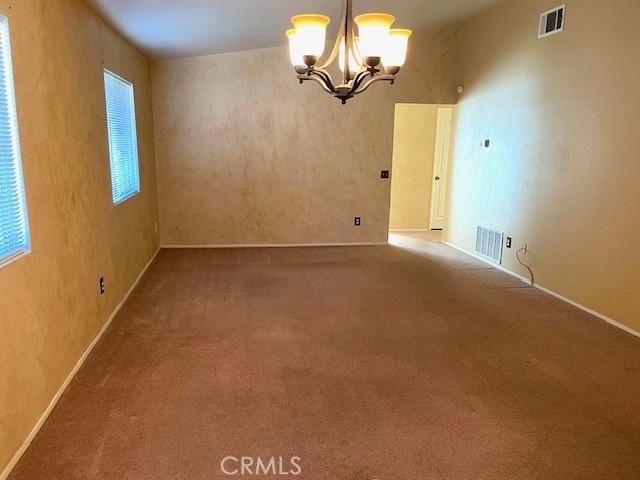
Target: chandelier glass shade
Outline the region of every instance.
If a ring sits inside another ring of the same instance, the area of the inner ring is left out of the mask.
[[[293,27],[285,32],[289,42],[290,59],[301,83],[311,80],[319,83],[326,92],[341,100],[343,104],[349,99],[367,90],[371,84],[380,81],[386,81],[393,84],[406,59],[409,38],[413,32],[407,29],[391,29],[396,17],[385,13],[368,13],[352,18],[352,0],[343,0],[344,7],[337,37],[333,49],[325,59],[322,58],[325,52],[326,31],[330,21],[329,17],[317,14],[296,15],[290,19]],[[335,84],[327,69],[337,58],[342,76],[341,83]],[[355,25],[359,33],[356,37]]]

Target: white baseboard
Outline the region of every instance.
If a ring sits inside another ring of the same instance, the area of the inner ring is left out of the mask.
[[[364,246],[372,246],[387,245],[387,242],[355,242],[351,243],[302,243],[280,244],[215,244],[193,245],[174,245],[172,244],[162,245],[161,248],[170,249],[206,249],[219,249],[242,248],[281,248],[314,247],[341,247]]]
[[[0,480],[5,480],[9,475],[42,427],[67,387],[81,367],[86,359],[100,339],[139,282],[144,274],[155,259],[160,249],[159,247],[140,273],[120,303],[116,306],[114,310],[92,341],[82,354],[78,361],[54,396],[45,410],[23,443],[6,466],[0,475]]]
[[[570,304],[581,310],[598,318],[635,336],[640,337],[640,332],[584,305],[572,300],[565,296],[534,282],[534,287],[565,302]],[[500,265],[494,263],[480,256],[449,242],[443,240],[441,243],[473,257],[495,268],[513,276],[527,284],[531,284],[529,279],[510,270]]]
[[[433,230],[428,228],[424,228],[422,229],[391,229],[390,228],[389,233],[412,233],[410,232],[419,233],[429,232]]]

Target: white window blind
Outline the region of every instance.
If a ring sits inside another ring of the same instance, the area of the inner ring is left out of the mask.
[[[139,192],[140,188],[137,143],[133,84],[105,69],[104,76],[110,159],[113,204],[118,204]]]
[[[28,220],[22,170],[17,115],[13,79],[12,62],[8,21],[6,17],[0,16],[0,265],[5,264],[21,254],[29,251],[30,247]]]

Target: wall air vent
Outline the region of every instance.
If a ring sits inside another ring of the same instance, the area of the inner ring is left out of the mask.
[[[565,19],[565,4],[547,11],[541,14],[539,26],[538,38],[542,38],[562,32],[564,27]]]
[[[503,240],[504,234],[501,232],[495,231],[479,226],[477,228],[475,252],[482,257],[487,259],[497,264],[501,264],[503,247]]]

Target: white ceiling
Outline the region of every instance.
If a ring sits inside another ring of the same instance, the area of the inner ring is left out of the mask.
[[[301,13],[320,13],[331,16],[333,25],[339,21],[342,0],[88,0],[100,14],[120,32],[142,50],[155,58],[172,58],[267,47],[286,44],[284,32],[288,27],[290,16]],[[455,21],[495,3],[500,0],[354,0],[354,9],[356,14],[368,11],[382,11],[394,14],[397,19],[396,26],[411,28],[415,30],[438,24]]]

